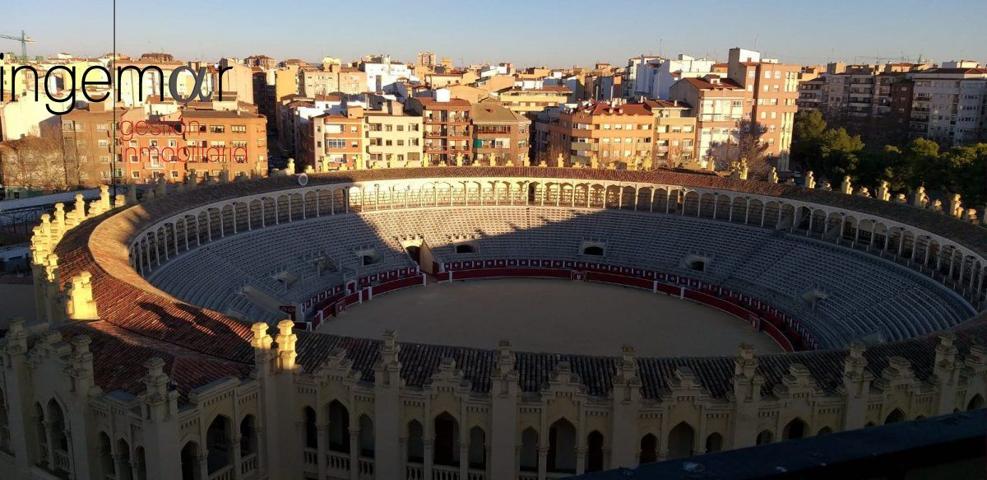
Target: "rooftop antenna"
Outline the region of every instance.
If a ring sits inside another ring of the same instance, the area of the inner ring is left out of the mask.
[[[757,50],[758,35],[756,34],[755,33],[753,40],[753,49],[756,50]]]
[[[664,57],[663,50],[663,38],[659,38],[659,56]]]

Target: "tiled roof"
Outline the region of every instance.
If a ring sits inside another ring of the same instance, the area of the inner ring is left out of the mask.
[[[125,244],[136,231],[162,217],[216,201],[298,186],[291,176],[202,187],[156,200],[86,222],[68,233],[57,247],[60,278],[65,282],[84,269],[92,273],[93,289],[101,320],[93,323],[74,323],[58,327],[67,336],[82,334],[91,336],[97,382],[105,391],[122,390],[136,395],[142,391],[143,362],[154,355],[162,358],[180,393],[229,376],[246,377],[253,367],[250,326],[212,310],[188,305],[153,287],[128,265]],[[906,222],[963,242],[983,254],[987,252],[987,237],[980,228],[936,213],[872,199],[822,191],[808,191],[794,186],[670,172],[642,172],[543,168],[465,167],[380,170],[311,175],[309,185],[407,178],[478,176],[498,177],[515,176],[656,183],[715,188],[775,196],[835,205]],[[401,374],[410,387],[424,386],[444,358],[453,358],[476,392],[488,392],[497,354],[493,350],[401,343]],[[520,352],[516,357],[522,391],[533,392],[544,386],[561,361],[568,362],[591,395],[607,395],[618,362],[618,358]],[[698,358],[641,358],[637,359],[645,398],[661,397],[679,367],[688,367],[704,389],[717,398],[729,392],[734,360],[729,357]],[[372,382],[380,341],[298,331],[298,362],[307,371],[314,371],[341,347],[365,380]],[[765,377],[764,393],[770,393],[796,362],[805,365],[821,388],[831,392],[841,381],[845,351],[833,350],[759,356],[759,373]],[[894,355],[909,358],[917,379],[928,379],[932,372],[936,341],[932,336],[877,346],[867,350],[868,369],[877,377]],[[982,316],[957,328],[956,346],[964,356],[972,344],[987,340],[987,316]]]
[[[691,77],[680,80],[688,83],[697,89],[708,90],[742,90],[744,88],[729,78],[720,78],[717,84],[701,78],[693,78]]]

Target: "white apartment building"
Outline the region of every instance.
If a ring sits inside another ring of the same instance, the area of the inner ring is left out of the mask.
[[[668,99],[670,86],[677,81],[686,78],[698,78],[703,77],[711,73],[714,61],[704,58],[698,59],[680,53],[675,59],[658,59],[638,65],[634,85],[635,95],[641,95],[655,99]]]
[[[914,83],[912,111],[910,121],[910,128],[913,135],[932,139],[944,146],[951,146],[978,141],[987,138],[987,69],[975,64],[971,67],[970,62],[948,62],[945,67],[916,73],[912,75]]]
[[[365,62],[361,63],[360,68],[366,73],[367,79],[367,89],[369,92],[382,93],[401,79],[416,79],[411,68],[407,64],[391,62],[389,55],[376,58],[371,62]]]

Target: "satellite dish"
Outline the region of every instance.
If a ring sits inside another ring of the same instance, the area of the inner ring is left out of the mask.
[[[304,173],[297,175],[297,181],[300,186],[305,186],[308,184],[309,178],[308,180],[308,175]]]

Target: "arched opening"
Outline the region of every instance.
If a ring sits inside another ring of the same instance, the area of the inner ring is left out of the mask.
[[[194,442],[190,441],[184,445],[181,451],[180,458],[182,476],[182,480],[199,480],[200,474],[198,460],[198,445]]]
[[[980,394],[976,394],[971,398],[967,404],[966,410],[969,411],[978,409],[983,408],[984,403],[984,399]]]
[[[470,431],[468,451],[468,460],[469,468],[481,470],[486,470],[486,453],[485,432],[478,426],[474,426]]]
[[[406,247],[405,250],[406,252],[413,261],[420,264],[421,258],[421,247],[412,245]]]
[[[807,424],[799,418],[795,418],[784,427],[783,432],[783,439],[786,440],[804,438],[808,429]]]
[[[640,442],[640,446],[639,463],[642,464],[657,462],[658,441],[655,435],[650,433],[644,436],[643,436]]]
[[[58,452],[63,452],[67,453],[68,447],[68,441],[63,411],[58,402],[53,399],[48,402],[48,411],[50,431],[54,449]]]
[[[316,421],[316,412],[310,407],[305,407],[303,411],[304,432],[305,448],[310,449],[318,449],[318,431]]]
[[[833,433],[832,429],[829,427],[823,427],[817,432],[817,436],[821,436],[826,435]]]
[[[45,414],[43,408],[40,404],[35,403],[34,408],[34,421],[35,433],[38,439],[37,450],[35,453],[36,457],[36,464],[43,466],[46,466],[48,461],[48,450],[47,435],[45,429]]]
[[[359,443],[360,455],[367,458],[374,458],[375,454],[375,439],[373,422],[368,415],[361,415],[359,419]]]
[[[131,463],[129,444],[125,440],[119,439],[117,444],[117,453],[119,460],[118,474],[115,480],[133,480],[133,467]]]
[[[708,436],[705,443],[706,453],[710,453],[717,452],[721,451],[723,446],[723,438],[721,434],[714,432]]]
[[[597,246],[589,246],[583,249],[583,255],[601,256],[605,255],[604,254],[604,250],[601,246]]]
[[[334,452],[343,453],[350,453],[349,415],[348,410],[341,402],[335,400],[330,403],[328,408],[329,426],[328,430],[329,450]]]
[[[253,415],[247,415],[241,422],[239,427],[240,435],[240,453],[241,457],[246,457],[257,453],[257,441],[255,423],[255,419]]]
[[[98,463],[101,473],[104,477],[109,476],[114,476],[116,473],[116,465],[115,465],[111,448],[111,441],[107,433],[101,432],[98,437],[97,453],[99,458]]]
[[[207,458],[207,470],[210,475],[230,465],[231,459],[230,423],[226,416],[219,415],[212,421],[207,430],[206,440]]]
[[[0,450],[8,452],[11,452],[10,443],[10,439],[9,424],[8,411],[3,389],[0,389]]]
[[[519,466],[522,471],[537,472],[539,467],[538,462],[538,450],[539,434],[533,428],[529,427],[522,432],[521,439],[521,446],[519,462]]]
[[[365,254],[361,256],[361,265],[366,266],[373,265],[380,262],[380,257],[375,254]]]
[[[575,427],[567,420],[563,418],[553,423],[550,427],[549,434],[549,448],[547,460],[548,471],[559,473],[575,473],[576,461],[576,434]]]
[[[444,412],[434,419],[434,431],[435,435],[434,448],[433,463],[437,465],[455,466],[459,466],[459,428],[457,420],[448,413]]]
[[[475,247],[470,244],[457,244],[455,247],[455,253],[460,254],[464,254],[475,253]]]
[[[757,436],[756,441],[756,445],[763,445],[771,443],[773,440],[773,434],[770,430],[765,430],[760,432]]]
[[[706,262],[703,260],[692,260],[688,262],[688,269],[699,272],[704,272],[705,270]]]
[[[143,447],[137,447],[135,451],[136,473],[136,480],[147,480],[146,456],[145,451]]]
[[[900,422],[905,419],[905,414],[899,409],[894,409],[886,418],[884,424],[890,424]]]
[[[585,472],[591,472],[602,471],[604,468],[604,436],[599,431],[592,431],[587,438],[587,451]]]
[[[407,455],[407,461],[410,463],[415,463],[422,464],[424,459],[423,425],[415,419],[408,424]]]
[[[695,440],[695,431],[687,422],[682,422],[677,425],[669,432],[668,447],[668,455],[670,459],[687,457],[693,455],[693,447]]]

